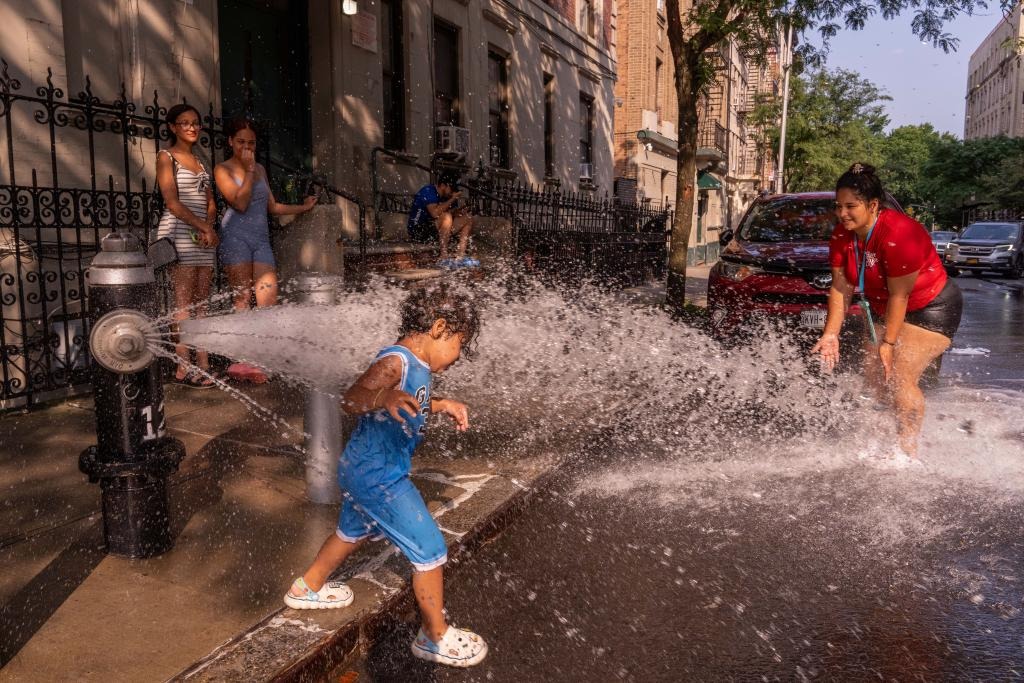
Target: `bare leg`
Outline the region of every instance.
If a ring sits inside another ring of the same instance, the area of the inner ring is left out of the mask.
[[[225,266],[225,270],[229,281],[229,285],[234,293],[234,308],[241,311],[248,310],[250,306],[251,295],[253,284],[254,264],[250,263],[244,263],[235,265]]]
[[[416,600],[420,610],[425,635],[436,643],[443,637],[448,627],[443,612],[443,565],[423,572],[414,571],[412,577],[412,584]]]
[[[193,267],[192,299],[194,305],[194,318],[200,318],[205,317],[208,300],[211,292],[213,270],[211,266]],[[196,363],[202,370],[209,370],[209,359],[207,351],[203,349],[196,349]]]
[[[256,302],[257,307],[263,307],[272,306],[277,303],[278,287],[278,279],[273,265],[262,263],[252,264]]]
[[[191,318],[190,307],[192,300],[191,283],[193,266],[175,265],[170,267],[170,278],[172,282],[175,308],[173,315],[177,332],[180,322]],[[179,341],[175,347],[175,352],[178,357],[176,376],[178,380],[183,379],[189,373],[185,365],[190,357],[189,347]]]
[[[459,216],[453,220],[454,229],[459,235],[459,239],[456,254],[457,259],[465,256],[468,244],[468,240],[473,224],[473,220],[471,216]]]
[[[886,385],[883,367],[878,352],[878,347],[871,339],[870,332],[866,330],[862,348],[864,360],[864,372],[866,386],[874,395],[879,404],[887,404],[891,402],[890,388]],[[884,338],[885,330],[883,325],[876,324],[876,334],[879,339]]]
[[[910,457],[917,457],[918,439],[923,421],[925,409],[924,397],[918,385],[922,373],[929,364],[949,347],[951,340],[943,335],[914,325],[905,323],[901,329],[894,356],[892,375],[890,381],[893,392],[900,446]]]
[[[362,539],[353,543],[342,540],[336,533],[332,533],[325,541],[318,552],[314,561],[304,574],[303,578],[307,586],[314,591],[319,591],[330,576],[366,539]],[[292,593],[297,597],[302,597],[298,594]]]
[[[448,258],[448,246],[453,228],[453,219],[450,212],[442,212],[436,219],[436,225],[439,237],[439,255],[441,260]]]

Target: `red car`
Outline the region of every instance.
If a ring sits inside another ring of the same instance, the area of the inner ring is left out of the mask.
[[[708,304],[712,333],[719,338],[734,338],[766,321],[775,321],[788,330],[804,333],[797,335],[804,341],[816,339],[824,325],[827,312],[827,300],[832,278],[828,257],[828,241],[837,223],[834,192],[812,192],[762,196],[751,204],[735,232],[726,229],[720,237],[722,248],[720,259],[710,271],[708,283]],[[890,196],[888,204],[901,210]]]

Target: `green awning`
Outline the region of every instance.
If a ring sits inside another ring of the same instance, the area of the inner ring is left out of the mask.
[[[698,175],[698,190],[716,190],[722,188],[722,183],[711,174],[706,172],[703,172]]]

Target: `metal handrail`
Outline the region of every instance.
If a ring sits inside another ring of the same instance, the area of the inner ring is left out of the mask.
[[[307,179],[312,187],[317,187],[321,190],[355,204],[358,210],[358,226],[359,252],[361,260],[365,258],[367,242],[366,225],[366,206],[364,201],[352,193],[338,188],[322,177],[309,170],[294,168],[268,157],[268,165],[289,174]],[[336,240],[336,244],[341,244],[344,238],[340,234]]]

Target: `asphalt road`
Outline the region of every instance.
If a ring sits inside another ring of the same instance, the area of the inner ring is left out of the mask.
[[[952,352],[947,354],[943,362],[943,375],[963,383],[1024,390],[1024,297],[1024,280],[1016,281],[985,274],[981,276],[962,275],[956,280],[964,295],[965,311],[960,328],[954,339]]]
[[[642,448],[578,465],[539,499],[506,533],[455,567],[448,585],[447,605],[455,623],[481,633],[491,643],[490,657],[477,668],[461,671],[423,665],[408,654],[416,617],[396,621],[360,664],[358,681],[424,681],[953,680],[1020,680],[1024,675],[1024,587],[1018,573],[1024,562],[1024,397],[1005,389],[1024,390],[1024,286],[1008,280],[961,277],[966,302],[964,322],[944,363],[942,384],[930,398],[926,440],[930,461],[927,471],[883,471],[860,464],[851,450],[873,430],[877,415],[865,407],[863,433],[837,435],[836,442],[753,441],[745,457],[716,454],[711,432],[691,434],[673,456],[645,454]]]

